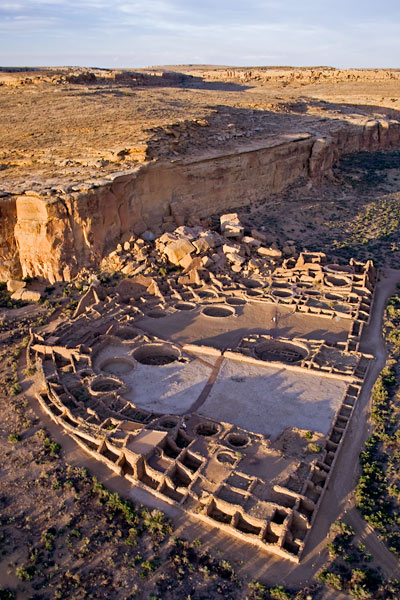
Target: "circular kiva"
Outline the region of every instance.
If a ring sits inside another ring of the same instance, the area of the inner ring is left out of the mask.
[[[135,360],[144,365],[157,366],[161,366],[170,364],[176,361],[180,358],[180,353],[178,349],[171,345],[167,344],[149,343],[139,347],[132,353]]]
[[[205,299],[204,298],[216,297],[219,295],[213,290],[204,289],[202,290],[195,291],[199,298]]]
[[[92,370],[88,369],[83,369],[77,373],[81,379],[87,378],[93,376],[94,374]]]
[[[107,393],[118,390],[122,387],[122,383],[116,379],[109,377],[104,377],[100,375],[93,380],[90,385],[90,389],[92,393],[97,394]]]
[[[347,274],[352,274],[354,271],[353,267],[349,265],[348,265],[329,264],[324,267],[324,270],[329,273],[340,274],[346,275]]]
[[[326,293],[325,295],[325,299],[329,301],[335,301],[337,300],[342,301],[345,299],[342,295],[333,293]]]
[[[251,288],[246,290],[246,295],[250,297],[255,297],[262,296],[263,294],[263,292],[259,289],[253,289]]]
[[[227,304],[231,305],[232,306],[241,306],[247,304],[247,303],[246,299],[238,297],[231,297],[226,299]]]
[[[193,310],[196,306],[194,303],[188,302],[184,302],[182,301],[175,304],[174,307],[176,310],[185,311],[189,311]]]
[[[271,290],[271,293],[274,297],[279,298],[285,299],[290,298],[293,296],[293,291],[289,289],[283,288],[275,288]]]
[[[232,433],[227,436],[227,440],[230,445],[236,448],[243,447],[247,446],[250,442],[250,438],[247,436],[243,434],[236,433]]]
[[[297,289],[307,289],[313,287],[313,284],[309,282],[299,282],[295,284]]]
[[[289,364],[293,364],[299,362],[308,356],[308,349],[304,346],[290,342],[271,339],[272,340],[266,340],[257,345],[255,349],[256,357],[263,361],[272,362],[279,362]]]
[[[292,285],[292,284],[289,283],[284,281],[278,281],[276,280],[272,282],[271,286],[272,288],[291,289]]]
[[[167,416],[161,419],[158,423],[161,427],[168,429],[172,429],[177,426],[179,422],[179,418],[175,417]]]
[[[131,360],[127,358],[123,357],[113,357],[115,358],[110,358],[103,362],[100,366],[100,370],[110,375],[123,375],[127,374],[132,371],[135,367],[135,363]]]
[[[138,336],[139,335],[137,330],[133,328],[129,327],[120,327],[112,334],[116,337],[117,337],[122,340],[127,341],[131,341],[135,340]]]
[[[263,287],[263,283],[261,281],[254,279],[243,279],[241,282],[246,288],[250,289],[259,288]]]
[[[220,427],[215,423],[211,422],[204,422],[197,425],[197,426],[195,430],[197,434],[206,437],[212,436],[216,434],[220,431]]]
[[[160,309],[154,309],[147,312],[146,315],[148,317],[156,319],[165,317],[167,313],[164,310]]]
[[[217,454],[217,461],[223,464],[228,464],[232,465],[236,463],[237,458],[227,452],[219,452],[221,453]]]
[[[349,278],[344,276],[342,277],[332,275],[329,275],[325,276],[325,281],[326,285],[334,287],[345,287],[349,286],[351,282]]]
[[[214,317],[219,318],[217,317],[223,318],[231,316],[235,314],[235,310],[232,307],[224,305],[208,305],[203,308],[201,312],[204,315],[208,317]]]

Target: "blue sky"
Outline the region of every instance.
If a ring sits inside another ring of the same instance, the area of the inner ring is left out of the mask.
[[[400,67],[400,0],[263,0],[70,0],[0,0],[0,66],[74,65],[108,67],[141,67],[155,65],[201,63],[206,64],[245,65],[325,65],[341,67]]]

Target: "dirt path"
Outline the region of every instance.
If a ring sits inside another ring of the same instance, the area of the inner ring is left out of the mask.
[[[382,317],[388,299],[400,281],[400,270],[388,269],[382,275],[376,291],[370,322],[364,331],[361,350],[375,353],[375,359],[369,370],[347,433],[342,444],[332,477],[322,502],[303,556],[302,565],[288,576],[287,581],[296,582],[298,576],[310,578],[326,561],[325,543],[330,524],[346,511],[357,534],[362,537],[368,551],[376,557],[378,563],[387,575],[392,577],[399,573],[399,567],[397,559],[386,547],[371,528],[367,529],[367,525],[355,508],[354,490],[359,476],[359,453],[370,433],[370,426],[368,420],[371,390],[379,373],[386,361],[386,350],[382,335]]]

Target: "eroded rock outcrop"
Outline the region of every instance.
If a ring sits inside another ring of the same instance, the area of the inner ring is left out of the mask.
[[[123,236],[138,235],[150,230],[159,235],[172,218],[177,225],[179,219],[206,217],[218,211],[245,205],[273,193],[279,192],[300,177],[309,177],[318,180],[331,173],[331,168],[342,154],[363,150],[370,151],[398,146],[400,139],[400,122],[383,118],[379,121],[368,119],[349,124],[338,123],[328,136],[322,137],[306,133],[273,136],[263,141],[240,146],[235,152],[214,151],[205,155],[181,159],[174,162],[161,161],[145,164],[134,173],[117,177],[109,184],[81,193],[41,196],[29,191],[15,198],[1,199],[2,233],[0,247],[0,278],[5,279],[15,276],[41,276],[51,281],[68,280],[82,268],[97,266],[116,246]]]

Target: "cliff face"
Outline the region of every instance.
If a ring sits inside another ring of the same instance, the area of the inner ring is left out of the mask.
[[[84,266],[94,266],[115,247],[125,232],[140,234],[147,229],[159,231],[164,217],[170,215],[171,203],[182,214],[205,217],[215,212],[248,204],[270,193],[278,193],[301,176],[318,180],[329,173],[333,165],[342,154],[363,150],[370,151],[398,146],[400,139],[400,123],[382,119],[338,127],[327,137],[319,137],[308,134],[295,134],[279,136],[238,148],[236,152],[225,154],[216,151],[212,154],[173,162],[154,162],[143,166],[135,173],[118,177],[111,183],[87,192],[58,196],[43,196],[28,192],[21,196],[1,200],[0,279],[23,275],[44,277],[50,281],[69,280]]]
[[[18,250],[14,230],[17,219],[16,206],[16,200],[13,196],[9,197],[0,198],[0,281],[6,281],[10,276],[19,277],[21,274],[21,268]]]

